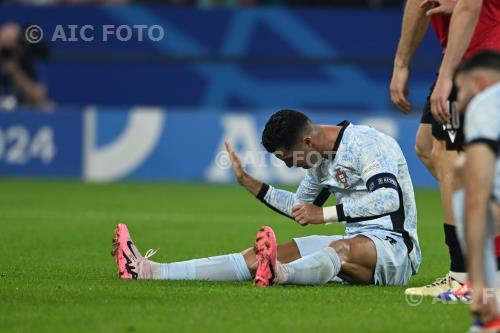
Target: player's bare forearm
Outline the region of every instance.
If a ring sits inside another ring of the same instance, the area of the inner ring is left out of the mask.
[[[482,5],[482,0],[459,0],[453,12],[450,23],[450,27],[446,51],[439,71],[439,77],[452,78],[455,70],[460,63],[471,40],[479,17]]]
[[[487,222],[487,212],[494,172],[495,157],[490,148],[483,144],[474,144],[469,147],[464,171],[467,176],[465,180],[466,199],[465,212],[465,224],[468,259],[468,270],[470,274],[469,278],[473,286],[484,284],[484,243],[486,238]]]
[[[263,183],[257,180],[245,172],[242,177],[238,181],[243,187],[249,191],[252,195],[257,196],[263,185]]]
[[[400,38],[394,61],[393,71],[390,86],[391,101],[396,105],[399,110],[405,113],[409,113],[412,108],[411,104],[407,97],[409,94],[408,84],[410,63],[428,28],[430,19],[425,14],[425,10],[429,5],[421,6],[421,1],[417,0],[408,0],[406,4],[404,12]]]
[[[394,62],[394,68],[408,68],[414,55],[424,37],[429,25],[430,19],[425,14],[425,13],[429,6],[422,8],[420,6],[421,1],[417,0],[408,0],[406,4],[404,12],[400,38]]]

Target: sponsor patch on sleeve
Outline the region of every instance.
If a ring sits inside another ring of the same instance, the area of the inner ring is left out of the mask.
[[[396,178],[393,174],[387,173],[381,173],[373,176],[368,180],[366,185],[369,191],[372,192],[380,188],[392,188],[397,190],[398,188],[398,183]]]

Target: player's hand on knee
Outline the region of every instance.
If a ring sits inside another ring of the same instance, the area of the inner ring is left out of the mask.
[[[324,224],[323,210],[322,208],[312,204],[297,204],[292,209],[292,215],[295,220],[300,224],[304,226],[310,224]]]
[[[241,184],[246,174],[245,170],[244,170],[240,160],[238,156],[234,150],[231,144],[226,140],[224,143],[230,158],[233,171],[234,174],[237,181]]]

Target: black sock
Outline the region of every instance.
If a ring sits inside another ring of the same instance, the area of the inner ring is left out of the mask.
[[[450,271],[457,272],[457,273],[466,272],[464,258],[460,246],[456,233],[454,225],[444,224],[445,239],[445,243],[448,245],[451,263],[450,267]]]

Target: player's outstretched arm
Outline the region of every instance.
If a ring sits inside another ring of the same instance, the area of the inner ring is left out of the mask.
[[[404,10],[400,39],[394,61],[393,73],[390,85],[391,100],[402,112],[407,113],[411,111],[411,105],[407,98],[409,92],[407,87],[407,83],[409,75],[409,66],[413,57],[421,42],[428,28],[430,20],[425,14],[428,9],[430,9],[431,4],[426,4],[421,6],[421,0],[408,0]]]
[[[225,141],[226,149],[231,159],[233,171],[238,182],[258,199],[276,212],[293,219],[300,224],[304,225],[309,224],[305,221],[297,218],[295,213],[292,212],[293,208],[299,204],[314,206],[317,212],[321,212],[321,207],[327,199],[329,194],[328,190],[323,189],[311,176],[306,176],[302,181],[296,193],[291,192],[275,188],[267,184],[261,182],[250,176],[244,169],[241,162],[230,143]]]
[[[276,189],[255,179],[246,172],[243,167],[239,158],[231,145],[228,141],[225,141],[225,146],[232,163],[232,167],[236,180],[253,195],[258,199],[277,212],[288,217],[292,218],[291,213],[291,208],[296,201],[296,194],[287,191]]]
[[[482,0],[459,0],[453,11],[450,23],[449,33],[446,50],[440,67],[437,81],[430,99],[431,107],[431,111],[435,119],[442,123],[447,123],[450,119],[450,114],[448,110],[447,103],[449,95],[452,89],[452,83],[454,71],[458,67],[471,40],[479,17],[482,6]]]

